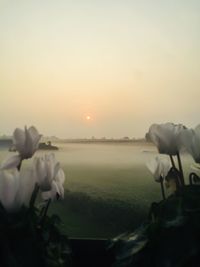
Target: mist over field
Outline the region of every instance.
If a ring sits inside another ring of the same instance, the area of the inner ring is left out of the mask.
[[[69,236],[78,237],[112,237],[122,232],[131,231],[147,218],[149,208],[152,202],[161,200],[160,184],[156,183],[147,168],[145,164],[157,154],[156,148],[152,145],[148,143],[115,143],[82,144],[78,143],[58,143],[59,150],[53,152],[63,168],[66,175],[65,190],[65,200],[52,203],[51,209],[51,213],[57,213],[61,216],[63,223],[63,228]],[[182,155],[186,176],[187,177],[192,159],[186,155]],[[0,161],[12,154],[5,148],[1,148],[0,153]],[[51,152],[52,151],[36,151],[36,156]],[[29,164],[28,160],[25,164]]]

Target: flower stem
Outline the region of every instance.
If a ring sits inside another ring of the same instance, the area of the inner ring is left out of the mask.
[[[178,162],[180,174],[181,185],[184,186],[185,184],[184,178],[182,165],[180,155],[178,152],[177,155]]]
[[[46,206],[43,210],[42,215],[42,217],[40,222],[40,226],[43,227],[47,213],[49,207],[51,202],[51,199],[48,199]]]
[[[21,160],[17,167],[18,171],[20,171],[22,163],[22,158]]]
[[[46,208],[45,207],[43,218],[46,217],[48,209],[50,205],[51,201],[51,199],[49,199],[47,203]]]
[[[192,185],[193,185],[193,181],[194,173],[190,173],[189,176],[189,184]]]
[[[182,185],[182,181],[181,177],[178,177],[178,179],[176,179],[176,187],[177,189],[181,187]],[[172,155],[168,155],[170,156],[171,163],[173,168],[176,169],[177,169],[175,164],[174,159]]]
[[[171,163],[173,168],[176,168],[174,160],[172,155],[168,155],[170,156]]]
[[[161,189],[163,200],[165,200],[166,199],[165,194],[163,182],[163,180],[162,178],[160,183],[161,185]]]
[[[29,204],[30,209],[32,209],[33,208],[39,191],[39,186],[36,182],[35,187],[32,194]]]

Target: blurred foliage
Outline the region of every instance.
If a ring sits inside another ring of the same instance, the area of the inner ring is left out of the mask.
[[[108,248],[115,253],[115,262],[112,267],[188,267],[195,267],[200,266],[200,186],[194,185],[190,185],[182,188],[169,198],[158,203],[153,203],[150,210],[148,221],[145,223],[133,233],[127,233],[113,239],[109,244]]]
[[[45,217],[41,224],[41,217],[38,210],[35,208],[29,208],[23,207],[16,213],[8,214],[0,203],[0,266],[11,267],[47,267],[56,267],[71,266],[71,252],[68,243],[68,239],[60,230],[60,220],[58,216],[54,215]]]

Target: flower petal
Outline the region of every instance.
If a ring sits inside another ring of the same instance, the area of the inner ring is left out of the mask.
[[[181,146],[179,138],[179,135],[186,127],[180,124],[176,125],[172,123],[166,123],[164,124],[154,124],[149,128],[149,132],[146,135],[150,141],[151,141],[157,146],[159,153],[163,154],[176,155],[180,150]]]
[[[32,126],[28,129],[27,129],[26,125],[25,128],[24,132],[23,130],[18,128],[14,131],[13,136],[13,140],[14,148],[19,152],[23,159],[27,159],[32,157],[33,153],[34,154],[38,147],[41,136],[38,132],[36,128]]]
[[[32,144],[32,152],[35,152],[37,149],[39,144],[39,140],[40,140],[42,135],[39,134],[37,130],[34,126],[30,126],[32,127],[29,127],[28,131]]]
[[[163,158],[163,159],[156,157],[150,161],[146,164],[148,169],[149,169],[153,176],[157,182],[160,182],[161,177],[164,178],[166,177],[171,167],[171,163],[170,165],[169,160]]]
[[[46,192],[42,192],[42,194],[41,194],[43,199],[46,200],[51,199],[53,200],[57,198],[57,194],[59,194],[59,189],[56,182],[54,181],[53,181],[51,186],[51,190]]]
[[[16,168],[18,167],[21,161],[21,156],[19,155],[15,155],[13,156],[12,156],[5,161],[1,164],[1,169],[5,169]]]
[[[154,177],[156,179],[158,179],[160,176],[160,174],[158,174],[158,163],[156,159],[155,158],[150,161],[148,162],[147,163],[146,165],[147,167]]]
[[[15,211],[18,205],[17,206],[18,203],[14,200],[16,200],[16,196],[19,188],[19,173],[16,168],[11,171],[5,170],[0,171],[0,200],[5,209],[9,212]]]
[[[33,170],[37,181],[40,187],[41,191],[48,191],[51,189],[51,185],[52,181],[49,176],[48,178],[47,170],[45,162],[43,158],[34,158],[33,166]]]
[[[30,135],[32,140],[34,140],[38,138],[39,134],[38,130],[33,126],[29,127],[28,131]]]
[[[191,155],[195,161],[196,163],[200,163],[200,130],[198,125],[195,129],[186,129],[181,133],[180,138],[182,143],[186,149]]]
[[[13,134],[13,142],[15,148],[17,148],[15,149],[19,151],[19,153],[23,153],[24,152],[25,138],[25,133],[22,129],[16,128]]]
[[[47,200],[51,199],[52,197],[51,191],[45,191],[40,193],[42,194],[41,195],[42,199],[46,201]]]
[[[65,180],[65,175],[64,171],[60,168],[58,172],[57,173],[56,178],[55,176],[55,180],[61,182],[59,183],[64,184]]]

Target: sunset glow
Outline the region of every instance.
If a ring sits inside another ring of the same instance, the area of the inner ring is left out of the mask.
[[[121,137],[125,136],[136,137],[143,137],[150,124],[172,121],[193,127],[199,123],[199,101],[200,97],[199,82],[200,55],[199,51],[200,37],[200,1],[193,0],[189,1],[178,0],[160,1],[116,1],[112,0],[104,1],[81,0],[71,1],[64,0],[52,1],[31,1],[0,1],[0,71],[1,75],[0,82],[1,97],[0,108],[0,119],[1,123],[0,134],[11,134],[13,126],[36,125],[44,135],[54,135],[62,137],[88,137],[92,136],[101,137]]]

